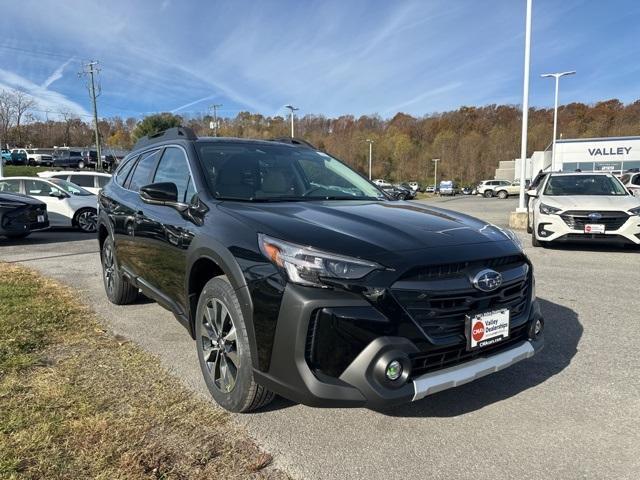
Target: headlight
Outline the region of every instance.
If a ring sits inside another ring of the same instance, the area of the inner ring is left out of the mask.
[[[551,214],[555,214],[561,211],[562,209],[550,206],[543,203],[540,203],[539,208],[540,212],[544,214],[550,215]]]
[[[635,215],[640,216],[640,207],[635,207],[637,208],[630,209],[629,212],[631,215]]]
[[[352,280],[361,278],[374,270],[384,268],[377,263],[320,251],[312,248],[298,245],[270,237],[259,233],[258,238],[259,246],[263,254],[277,266],[284,269],[290,281],[302,285],[324,287],[321,280],[322,277],[328,278]]]

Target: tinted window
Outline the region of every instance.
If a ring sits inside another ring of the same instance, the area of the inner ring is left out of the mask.
[[[50,196],[51,193],[55,192],[59,194],[62,194],[61,190],[53,186],[46,182],[37,180],[24,180],[25,186],[25,191],[27,195],[40,196]]]
[[[75,151],[71,151],[70,154],[71,157],[80,157],[82,156],[80,152]]]
[[[82,187],[90,187],[90,188],[94,187],[94,177],[91,175],[71,175],[69,179],[69,181],[70,181],[75,184]]]
[[[135,163],[137,156],[128,160],[121,165],[118,169],[115,175],[115,180],[118,185],[123,186],[128,175],[132,167]]]
[[[191,203],[195,194],[196,194],[195,186],[192,178],[190,176],[185,198],[185,202],[187,203]]]
[[[134,191],[139,191],[140,187],[144,186],[150,183],[150,178],[158,156],[158,151],[156,151],[145,153],[135,166],[135,169],[131,175],[128,188]]]
[[[608,196],[627,195],[627,191],[618,180],[613,177],[605,175],[568,175],[564,176],[551,176],[548,181],[544,190],[544,195],[555,196],[568,196],[587,195]]]
[[[0,180],[0,191],[3,192],[19,193],[20,191],[20,181],[18,180]]]
[[[190,175],[187,160],[184,153],[181,149],[174,147],[168,147],[164,152],[157,168],[153,181],[153,183],[170,182],[176,185],[178,193],[178,201],[184,202],[190,200],[190,196],[187,200],[186,194],[188,189]]]
[[[66,180],[68,176],[67,174],[58,174],[56,175],[52,175],[51,178],[55,178],[62,179]]]
[[[97,178],[98,186],[99,188],[103,188],[111,179],[110,177],[102,176],[98,176]]]
[[[637,175],[636,174],[631,183],[634,185],[639,185],[640,187],[640,174]]]

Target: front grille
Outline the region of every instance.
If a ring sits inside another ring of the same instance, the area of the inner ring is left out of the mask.
[[[494,354],[507,349],[524,340],[527,338],[527,323],[511,329],[509,338],[499,343],[473,351],[467,351],[464,345],[457,345],[443,348],[424,353],[418,353],[410,355],[410,359],[412,364],[412,371],[411,376],[414,378],[427,373],[452,366],[475,359],[480,356],[484,356]]]
[[[401,280],[416,281],[422,281],[443,278],[461,276],[464,270],[475,267],[495,268],[523,262],[523,257],[519,255],[508,256],[469,262],[459,262],[428,266],[422,266],[411,269],[406,274],[401,277]]]
[[[561,217],[570,228],[576,230],[584,230],[585,225],[590,224],[600,224],[605,225],[605,230],[610,231],[614,231],[618,229],[628,220],[629,216],[627,213],[620,211],[567,211],[560,215]],[[596,214],[602,216],[599,218],[588,218],[592,214]]]
[[[396,299],[419,325],[434,343],[448,343],[465,340],[464,326],[466,316],[480,312],[505,308],[510,309],[510,319],[516,318],[526,309],[528,297],[528,278],[523,278],[517,281],[506,284],[493,292],[487,293],[471,288],[453,293],[434,293],[417,290],[393,290]]]

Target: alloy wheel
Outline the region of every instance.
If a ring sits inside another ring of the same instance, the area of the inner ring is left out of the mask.
[[[108,293],[112,293],[113,291],[115,279],[114,277],[115,273],[115,269],[113,251],[111,246],[108,242],[104,247],[103,252],[103,277],[106,290],[107,289]]]
[[[80,229],[85,232],[91,233],[96,231],[97,225],[97,216],[95,212],[90,210],[83,210],[77,217],[77,223]]]
[[[200,340],[202,348],[204,361],[208,372],[216,388],[221,392],[227,394],[233,390],[236,384],[240,363],[238,349],[236,328],[230,313],[228,309],[220,299],[212,298],[207,302],[200,323]]]

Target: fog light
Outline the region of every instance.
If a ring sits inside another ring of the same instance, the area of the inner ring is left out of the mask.
[[[537,319],[534,326],[534,334],[536,337],[542,332],[543,326],[542,321],[539,319]]]
[[[397,360],[393,360],[387,365],[385,373],[386,376],[389,380],[394,381],[398,379],[402,374],[403,368],[401,363]]]

